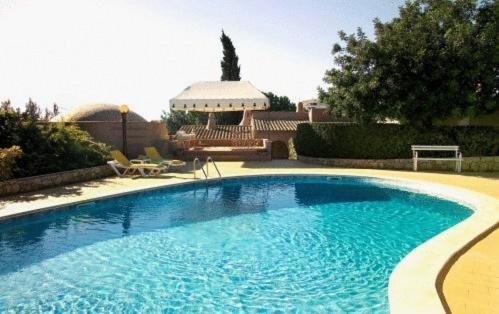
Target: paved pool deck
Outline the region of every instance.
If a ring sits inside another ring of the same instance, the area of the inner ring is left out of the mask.
[[[315,174],[364,176],[397,179],[418,184],[428,191],[438,191],[448,196],[469,201],[476,208],[476,212],[469,218],[420,246],[403,259],[394,271],[390,279],[389,295],[391,311],[395,313],[443,313],[448,310],[454,313],[492,313],[499,311],[499,173],[434,173],[362,169],[329,168],[322,166],[306,164],[298,161],[283,160],[267,162],[219,162],[218,165],[224,177],[231,176],[273,174]],[[112,177],[3,198],[0,198],[0,220],[43,210],[52,209],[75,203],[169,185],[194,181],[190,163],[182,172],[172,172],[156,178],[122,178]],[[209,177],[214,177],[215,171],[211,168]],[[198,171],[198,181],[202,173]]]

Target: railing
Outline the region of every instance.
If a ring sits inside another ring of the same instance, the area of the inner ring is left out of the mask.
[[[210,162],[214,167],[217,172],[219,179],[222,177],[221,174],[221,173],[217,165],[213,159],[209,156],[208,156],[205,163],[206,167],[206,172],[204,169],[204,165],[201,164],[200,159],[196,157],[193,161],[193,169],[194,179],[196,179],[196,172],[197,174],[196,164],[198,164],[203,173],[205,180],[208,179],[209,175],[209,166]]]
[[[196,176],[197,171],[196,166],[196,162],[200,167],[200,168],[202,171],[206,180],[208,178],[208,176],[204,169],[203,170],[203,166],[200,161],[199,158],[196,157],[193,161],[193,169],[194,179],[198,178]]]
[[[206,170],[207,178],[209,175],[209,167],[208,167],[210,162],[211,162],[218,174],[219,180],[222,177],[220,172],[214,160],[209,156],[208,156],[206,160]]]

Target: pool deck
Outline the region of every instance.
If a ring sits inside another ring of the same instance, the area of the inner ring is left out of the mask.
[[[468,202],[475,207],[475,213],[469,218],[418,247],[402,260],[391,275],[389,290],[390,306],[392,313],[444,313],[445,311],[455,313],[493,313],[499,309],[499,173],[481,173],[473,174],[437,173],[360,169],[331,168],[306,164],[296,161],[283,160],[267,162],[219,162],[218,165],[224,176],[279,174],[309,174],[350,175],[397,179],[418,184],[427,191],[434,191],[442,195]],[[52,209],[70,204],[148,189],[193,181],[193,172],[166,173],[158,178],[121,178],[113,177],[54,188],[0,199],[0,220],[43,210]],[[214,174],[214,168],[209,173]],[[198,177],[202,175],[198,170]]]

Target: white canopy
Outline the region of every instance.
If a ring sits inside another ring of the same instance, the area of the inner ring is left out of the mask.
[[[270,107],[269,100],[262,92],[257,89],[248,81],[205,81],[195,83],[188,87],[182,92],[174,98],[170,100],[170,110],[195,111],[217,112],[224,111],[243,111],[244,109],[255,110],[265,110]]]

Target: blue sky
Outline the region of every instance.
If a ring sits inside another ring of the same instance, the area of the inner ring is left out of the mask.
[[[217,0],[209,1],[175,0],[170,1],[148,0],[137,1],[59,0],[32,1],[26,0],[0,0],[0,96],[0,100],[11,99],[16,105],[23,105],[29,96],[42,105],[58,102],[65,112],[81,104],[98,102],[125,103],[148,119],[159,119],[162,110],[168,110],[168,101],[188,85],[198,80],[220,80],[221,45],[219,39],[221,28],[232,38],[240,59],[242,79],[251,81],[258,89],[288,96],[294,101],[315,97],[325,71],[334,64],[330,53],[332,44],[338,40],[337,31],[354,32],[359,25],[371,37],[373,30],[372,21],[376,16],[385,21],[395,17],[404,0],[356,1],[337,0],[323,1],[237,1]]]

